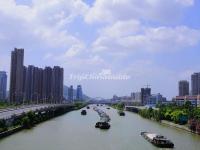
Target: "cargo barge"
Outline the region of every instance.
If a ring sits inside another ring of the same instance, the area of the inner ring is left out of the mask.
[[[82,110],[81,113],[81,115],[87,115],[87,111],[86,110]]]
[[[142,136],[151,143],[156,146],[160,148],[174,148],[174,144],[169,140],[165,137],[161,135],[154,133],[145,132],[141,132],[141,136]]]

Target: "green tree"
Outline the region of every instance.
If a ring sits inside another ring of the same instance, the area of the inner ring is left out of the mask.
[[[117,105],[117,109],[123,111],[125,106],[124,103],[118,103]]]
[[[36,116],[34,112],[31,111],[27,113],[27,117],[29,118],[31,126],[32,125],[33,126],[36,122]]]
[[[1,119],[0,122],[0,132],[7,130],[8,126],[7,128],[6,121],[3,119]]]
[[[27,128],[31,128],[32,127],[31,122],[28,116],[26,116],[22,118],[21,122],[23,127],[29,129]]]

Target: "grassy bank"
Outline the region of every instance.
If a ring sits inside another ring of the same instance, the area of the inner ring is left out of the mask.
[[[78,110],[83,108],[87,106],[88,104],[84,102],[85,103],[81,102],[78,102],[74,103],[74,110]]]
[[[117,103],[110,106],[113,107],[115,109],[120,110],[118,111],[123,111],[125,107],[124,103]]]
[[[159,106],[159,109],[157,110],[152,109],[152,108],[140,110],[138,114],[145,118],[158,121],[159,122],[164,122],[166,125],[166,123],[170,125],[170,121],[171,123],[171,127],[173,124],[173,126],[184,129],[186,128],[192,132],[194,132],[200,134],[200,108],[194,107],[188,102],[186,102],[185,105],[181,106],[173,105],[165,105]]]

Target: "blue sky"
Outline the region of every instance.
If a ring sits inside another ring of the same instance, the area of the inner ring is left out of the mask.
[[[90,96],[95,97],[103,97],[110,98],[114,94],[121,96],[126,95],[130,95],[130,92],[138,91],[147,84],[150,84],[154,93],[161,93],[170,99],[178,93],[178,81],[185,79],[190,81],[190,75],[194,72],[200,72],[199,58],[200,54],[200,15],[199,11],[200,5],[200,0],[121,0],[47,0],[0,0],[0,70],[6,70],[9,75],[10,69],[10,52],[14,47],[25,48],[25,65],[31,64],[41,67],[59,65],[65,69],[65,85],[72,85],[82,84],[84,92]],[[131,79],[124,81],[104,81],[88,80],[84,81],[70,80],[70,74],[99,73],[103,70],[110,71],[113,75],[120,74],[126,74],[131,76]]]

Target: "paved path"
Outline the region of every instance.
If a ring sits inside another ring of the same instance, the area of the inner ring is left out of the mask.
[[[16,108],[1,109],[0,112],[0,119],[8,119],[12,117],[14,115],[19,115],[23,113],[25,113],[31,111],[35,111],[35,110],[49,107],[56,106],[60,106],[60,104],[45,104],[41,105],[33,105],[23,106]]]

